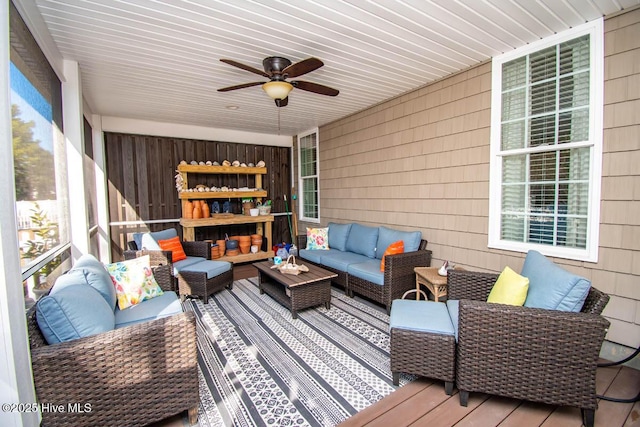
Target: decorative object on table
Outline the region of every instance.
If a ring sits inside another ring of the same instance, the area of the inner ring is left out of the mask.
[[[249,208],[250,216],[258,216],[259,214],[259,209],[257,208],[251,208],[250,210]]]
[[[441,267],[439,268],[438,273],[441,276],[447,276],[448,271],[454,268],[455,268],[455,264],[448,261],[445,261]]]
[[[250,252],[255,254],[256,253],[259,251],[259,246],[255,245],[251,245],[250,250]]]
[[[225,213],[231,213],[231,206],[230,201],[226,200],[223,204],[222,212]]]
[[[308,267],[302,264],[300,265],[296,264],[296,260],[294,255],[289,255],[286,260],[278,264],[274,264],[271,268],[274,269],[278,269],[282,274],[298,275],[301,273],[310,271]]]
[[[212,214],[216,214],[220,213],[220,206],[218,201],[213,201],[215,202],[212,202],[211,208],[210,210]]]

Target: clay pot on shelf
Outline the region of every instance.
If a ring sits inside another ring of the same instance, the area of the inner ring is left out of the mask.
[[[185,202],[183,215],[185,219],[192,219],[193,217],[193,211],[194,207],[192,202],[188,200]]]
[[[239,248],[241,253],[244,254],[248,254],[250,251],[251,244],[249,243],[240,243]]]
[[[202,215],[203,218],[209,218],[210,216],[210,209],[208,205],[205,201],[202,201],[201,203]]]
[[[217,240],[216,243],[218,245],[220,256],[224,255],[226,248],[226,241],[223,239],[219,240]]]
[[[227,249],[226,252],[226,256],[232,257],[230,256],[235,256],[239,255],[239,250],[237,249]]]
[[[202,211],[200,203],[197,200],[194,204],[193,213],[193,219],[201,219],[202,217]]]
[[[220,257],[219,248],[217,244],[213,244],[211,248],[211,259],[216,259]]]
[[[235,240],[231,239],[227,241],[226,242],[226,246],[227,252],[230,250],[237,250],[238,248],[239,243],[238,240]]]

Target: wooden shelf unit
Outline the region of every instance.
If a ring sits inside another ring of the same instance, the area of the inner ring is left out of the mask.
[[[183,237],[185,241],[195,241],[195,228],[202,227],[210,227],[245,224],[256,224],[256,234],[262,235],[267,241],[268,249],[272,244],[272,226],[274,219],[273,215],[250,216],[246,215],[233,215],[233,217],[224,216],[195,219],[180,218],[180,223],[183,228]],[[184,188],[189,188],[188,181],[188,174],[224,174],[255,175],[255,188],[262,188],[262,175],[267,173],[267,169],[263,167],[208,166],[196,165],[179,165],[177,169],[182,176]],[[268,194],[263,190],[257,191],[230,191],[188,192],[184,191],[179,193],[179,198],[182,202],[182,213],[184,213],[187,200],[202,199],[254,198],[260,200]],[[254,253],[242,254],[232,257],[224,256],[218,259],[235,263],[256,261],[273,257],[275,253],[271,250]]]

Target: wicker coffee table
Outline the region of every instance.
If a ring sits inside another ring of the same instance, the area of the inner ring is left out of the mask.
[[[259,289],[261,294],[265,293],[283,305],[291,310],[293,320],[297,318],[297,311],[306,308],[323,304],[329,310],[331,298],[331,279],[338,275],[314,265],[308,264],[309,271],[296,275],[283,274],[278,269],[270,269],[273,264],[270,260],[252,264],[259,270]]]

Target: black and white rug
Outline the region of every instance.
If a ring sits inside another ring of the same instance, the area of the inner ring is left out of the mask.
[[[341,290],[332,289],[331,310],[321,306],[300,311],[295,321],[289,311],[265,294],[259,295],[256,278],[236,281],[232,291],[225,290],[212,296],[206,305],[200,300],[185,300],[184,307],[196,313],[200,389],[199,426],[334,426],[395,390],[389,368],[389,317],[382,310],[346,296]],[[401,376],[401,386],[413,378],[408,376]]]

